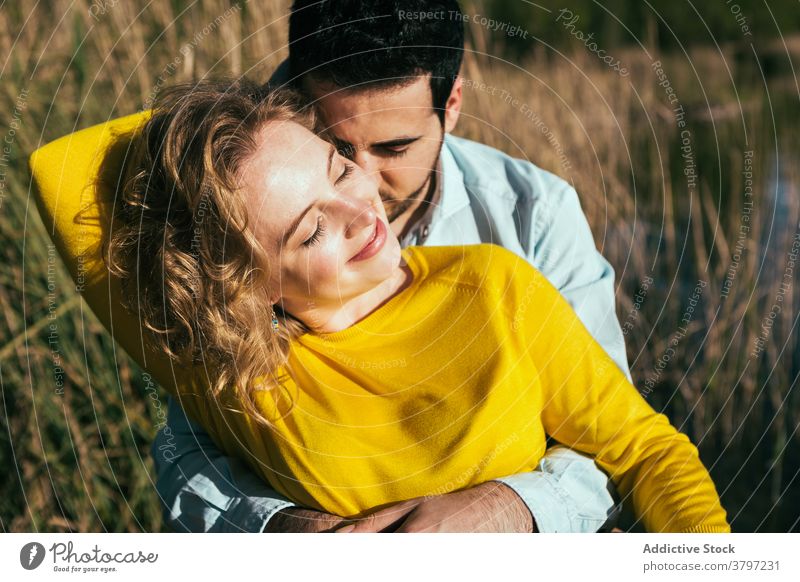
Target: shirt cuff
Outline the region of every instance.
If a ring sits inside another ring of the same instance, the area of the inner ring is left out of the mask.
[[[570,486],[570,482],[564,479],[564,475],[556,475],[543,471],[533,471],[501,478],[495,480],[505,484],[517,493],[529,509],[535,521],[537,531],[541,533],[595,533],[615,519],[614,512],[614,503],[609,493],[604,490],[605,495],[587,496],[584,492],[584,488],[577,482]]]
[[[280,510],[290,507],[297,507],[293,502],[277,499],[242,497],[229,509],[223,527],[224,532],[239,532],[262,533],[270,519]]]
[[[565,506],[570,502],[549,474],[538,472],[530,472],[502,478],[496,480],[510,487],[523,501],[530,511],[535,521],[537,531],[543,533],[572,532],[571,521]]]

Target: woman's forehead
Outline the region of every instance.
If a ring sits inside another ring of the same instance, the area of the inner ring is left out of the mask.
[[[241,180],[248,207],[257,229],[271,238],[293,220],[297,213],[307,206],[315,195],[327,184],[327,156],[330,145],[299,124],[289,121],[270,122],[258,135],[256,151],[242,166]]]
[[[298,187],[324,170],[325,157],[329,148],[329,144],[301,125],[292,121],[268,122],[256,137],[256,149],[244,164],[242,171],[244,182],[250,186],[263,185],[279,186],[288,181]]]

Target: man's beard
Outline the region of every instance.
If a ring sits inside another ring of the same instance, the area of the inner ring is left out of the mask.
[[[403,199],[399,200],[391,195],[380,191],[380,195],[386,209],[388,221],[392,222],[411,208],[422,196],[426,195],[430,185],[432,185],[433,175],[433,170],[429,175],[429,177],[419,188]]]
[[[433,193],[436,183],[437,176],[435,175],[440,157],[444,134],[442,134],[437,155],[431,167],[428,177],[419,188],[403,199],[399,199],[389,193],[379,191],[380,196],[384,204],[388,219],[390,223],[405,213],[422,197],[426,198]]]

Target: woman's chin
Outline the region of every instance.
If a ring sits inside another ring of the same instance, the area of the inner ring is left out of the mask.
[[[398,240],[394,235],[390,235],[386,242],[384,251],[388,253],[389,260],[393,267],[396,268],[401,264],[401,252],[402,250]]]
[[[402,266],[402,258],[400,246],[396,238],[393,237],[385,242],[384,247],[378,254],[368,261],[364,261],[360,268],[356,274],[357,277],[362,277],[364,282],[368,281],[372,283],[369,287],[381,285],[398,276]]]

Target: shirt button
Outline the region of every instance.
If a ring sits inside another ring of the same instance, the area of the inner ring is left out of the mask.
[[[424,227],[423,227],[421,235],[423,240],[427,238],[429,231],[429,226],[427,225]]]

